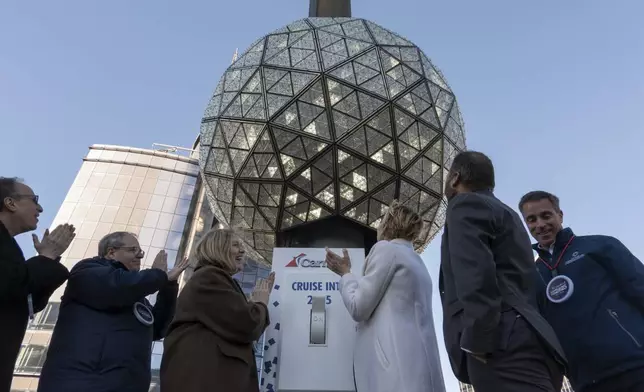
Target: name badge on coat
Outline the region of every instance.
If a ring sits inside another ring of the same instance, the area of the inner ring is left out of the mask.
[[[133,312],[138,321],[144,325],[149,326],[153,325],[154,321],[154,317],[152,311],[148,306],[141,302],[136,302],[133,308]]]
[[[564,275],[558,275],[551,279],[546,288],[546,295],[549,300],[554,303],[561,303],[567,301],[572,295],[574,291],[574,284],[572,280],[568,277]]]

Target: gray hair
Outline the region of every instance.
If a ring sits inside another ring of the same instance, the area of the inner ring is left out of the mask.
[[[123,231],[118,231],[109,234],[105,236],[99,241],[98,248],[98,257],[104,257],[107,255],[109,248],[116,248],[120,247],[124,245],[123,237],[130,236],[136,238],[136,235],[132,233]]]

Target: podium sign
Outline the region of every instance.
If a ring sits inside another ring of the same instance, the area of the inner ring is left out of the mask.
[[[264,360],[260,384],[263,392],[355,392],[353,369],[353,354],[356,326],[345,307],[339,291],[339,276],[327,269],[325,261],[326,251],[321,248],[274,248],[273,253],[273,270],[276,274],[275,285],[270,297],[269,308],[271,323],[265,332]],[[365,256],[364,249],[348,249],[352,262],[352,271],[360,275]],[[338,254],[342,254],[342,249],[331,249]]]

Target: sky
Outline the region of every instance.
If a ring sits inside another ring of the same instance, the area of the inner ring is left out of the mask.
[[[514,208],[523,193],[536,189],[550,190],[561,198],[565,222],[579,234],[605,234],[615,236],[642,259],[644,250],[639,223],[644,217],[641,152],[644,144],[644,28],[644,2],[637,0],[604,1],[586,0],[523,2],[512,0],[458,0],[448,1],[406,0],[353,0],[353,15],[371,20],[401,34],[419,46],[443,72],[456,95],[465,121],[468,148],[487,153],[496,165],[497,196]],[[1,134],[0,176],[20,176],[39,193],[44,208],[39,233],[51,223],[91,144],[114,144],[150,148],[153,142],[190,147],[199,130],[200,119],[220,76],[226,69],[236,48],[244,50],[257,38],[308,14],[308,0],[178,1],[156,0],[93,2],[74,0],[61,2],[5,0],[0,10],[0,128]],[[436,238],[423,255],[437,286],[440,236]],[[443,356],[443,366],[448,392],[459,391]],[[19,239],[26,254],[34,253],[27,235]],[[440,333],[440,304],[435,292],[435,319]]]

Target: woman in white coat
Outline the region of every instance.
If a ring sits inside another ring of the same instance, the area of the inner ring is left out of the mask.
[[[430,276],[422,260],[413,248],[412,242],[419,235],[423,223],[420,217],[409,208],[394,202],[378,227],[378,241],[372,248],[366,259],[362,278],[350,273],[351,263],[346,249],[341,257],[327,249],[326,263],[329,269],[341,276],[340,289],[344,303],[352,318],[358,323],[354,359],[354,369],[357,392],[445,392],[432,313],[432,285]]]

